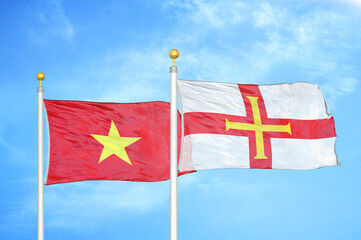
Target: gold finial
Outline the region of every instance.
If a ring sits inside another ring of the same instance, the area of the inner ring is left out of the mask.
[[[170,49],[169,55],[171,59],[172,57],[173,61],[173,66],[175,66],[175,59],[178,58],[179,54],[178,50],[174,49],[172,49],[171,51]]]
[[[45,78],[45,74],[41,72],[39,72],[36,76],[37,78],[40,82],[40,87],[42,82]]]

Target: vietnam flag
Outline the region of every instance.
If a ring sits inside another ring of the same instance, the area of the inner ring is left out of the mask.
[[[168,180],[170,176],[170,104],[165,102],[152,102],[127,104],[72,101],[44,100],[48,120],[50,143],[50,150],[46,185],[87,180],[110,180],[143,181],[147,182]],[[178,130],[179,142],[181,137],[181,127]],[[180,117],[178,123],[180,127]]]
[[[328,112],[326,103],[322,93],[317,85],[303,82],[291,84],[263,85],[251,85],[211,82],[206,82],[178,80],[178,84],[180,92],[183,111],[184,127],[184,143],[180,171],[222,168],[248,168],[304,170],[339,165],[335,149],[336,136],[334,119]]]

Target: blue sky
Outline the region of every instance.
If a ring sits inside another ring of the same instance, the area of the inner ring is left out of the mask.
[[[337,152],[342,166],[307,171],[226,169],[201,171],[179,178],[179,239],[189,240],[198,239],[361,239],[361,152],[359,136],[361,132],[360,122],[361,58],[361,0],[292,1],[288,0],[262,1],[218,1],[196,0],[174,1],[16,1],[0,2],[0,68],[1,72],[0,145],[1,160],[0,165],[0,239],[35,239],[37,234],[37,134],[36,72],[43,71],[47,77],[43,83],[46,98],[120,102],[169,101],[169,67],[172,63],[167,52],[175,47],[181,52],[177,63],[180,79],[262,84],[305,81],[319,84],[329,105],[330,112],[335,118],[337,136]],[[169,239],[169,182],[143,183],[108,181],[93,181],[45,186],[45,239]]]

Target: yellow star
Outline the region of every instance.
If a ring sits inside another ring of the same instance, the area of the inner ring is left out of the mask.
[[[142,137],[120,137],[119,133],[113,121],[111,121],[111,125],[108,136],[91,134],[91,136],[101,143],[104,147],[102,152],[98,163],[100,163],[105,159],[113,154],[117,156],[123,160],[131,165],[133,165],[132,164],[124,148],[135,142],[139,140]]]

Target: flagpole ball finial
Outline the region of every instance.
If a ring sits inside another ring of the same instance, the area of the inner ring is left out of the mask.
[[[178,50],[174,49],[172,49],[171,51],[170,49],[169,55],[171,59],[172,57],[173,61],[173,66],[175,66],[175,59],[178,58],[179,54]]]
[[[39,72],[36,76],[36,77],[40,82],[40,87],[42,82],[45,78],[45,74],[41,72]]]

